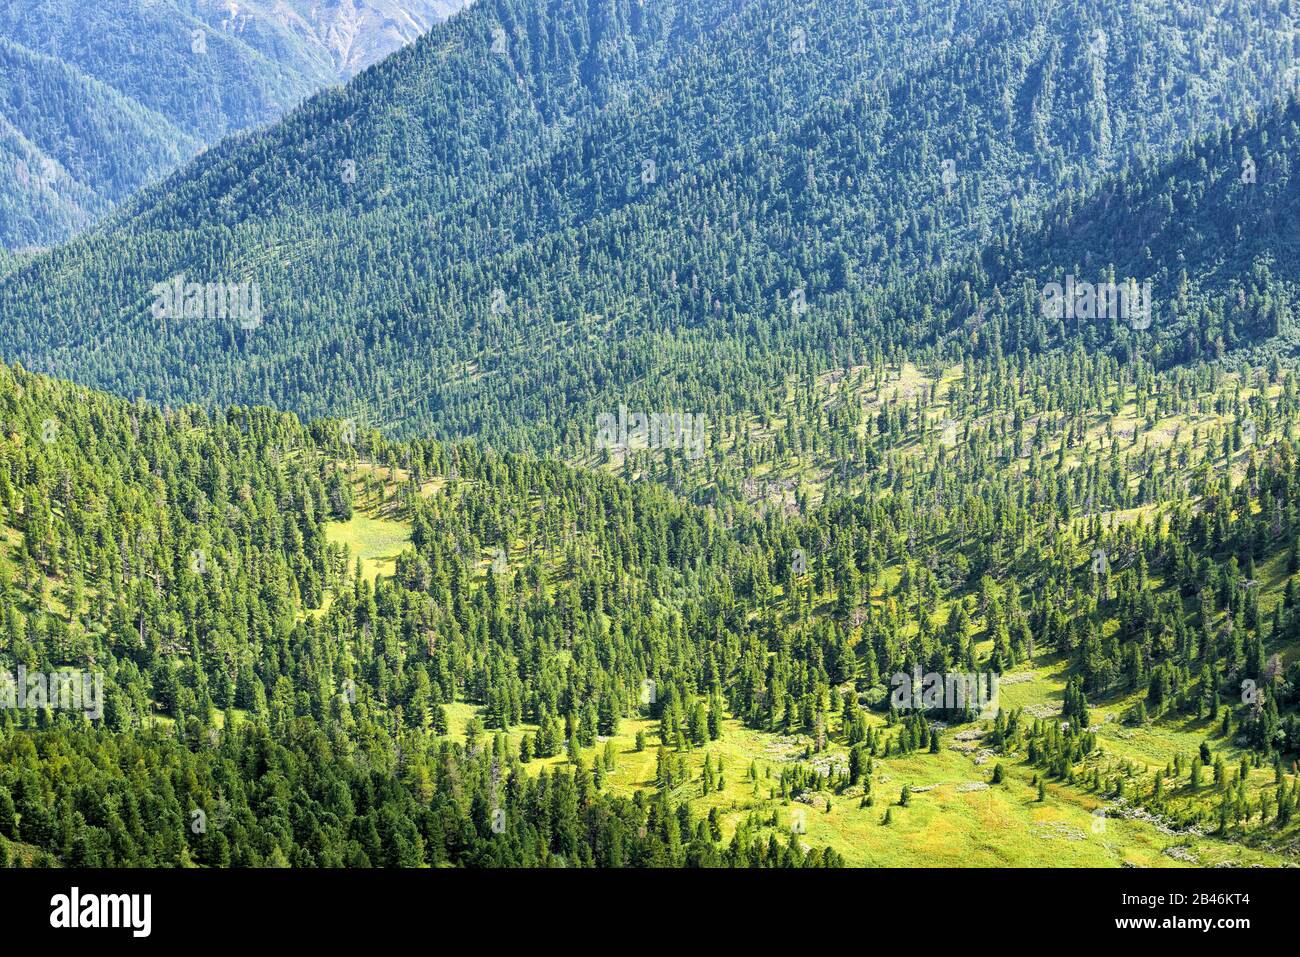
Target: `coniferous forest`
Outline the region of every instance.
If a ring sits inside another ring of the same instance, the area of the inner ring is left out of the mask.
[[[699,0],[477,0],[341,85],[327,85],[318,52],[285,26],[211,43],[200,84],[173,31],[102,21],[111,43],[73,51],[56,2],[44,33],[0,1],[0,159],[37,141],[86,174],[0,188],[0,608],[0,868],[463,868],[1268,867],[1300,865],[1300,10],[1294,0]],[[97,76],[130,63],[131,43],[166,48],[132,102]],[[178,110],[200,133],[171,134]]]

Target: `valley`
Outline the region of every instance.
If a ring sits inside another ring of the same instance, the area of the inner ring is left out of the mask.
[[[57,701],[0,707],[0,864],[28,869],[494,868],[1288,868],[1300,864],[1300,399],[1296,295],[1300,39],[1291,2],[789,0],[244,3],[110,3],[79,20],[52,0],[39,27],[0,0],[0,159],[23,160],[26,182],[0,186],[0,672],[102,679],[102,715]],[[984,682],[993,701],[895,693],[920,675]]]

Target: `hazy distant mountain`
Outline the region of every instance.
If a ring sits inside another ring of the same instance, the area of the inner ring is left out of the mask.
[[[236,7],[236,17],[250,16],[265,17],[279,23],[305,40],[327,51],[340,78],[348,78],[424,33],[434,24],[447,18],[466,4],[466,0],[284,0],[273,2],[223,3],[222,7]]]
[[[52,243],[87,225],[131,192],[169,172],[202,147],[230,133],[271,122],[314,91],[341,82],[410,41],[463,5],[462,0],[258,0],[105,0],[88,5],[76,0],[0,0],[0,172],[0,244],[10,247]]]

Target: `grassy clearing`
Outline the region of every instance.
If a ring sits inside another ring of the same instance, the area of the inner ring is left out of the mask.
[[[410,527],[407,523],[389,519],[377,518],[357,511],[348,522],[330,522],[325,531],[327,541],[332,544],[347,546],[353,559],[361,559],[363,577],[372,583],[380,575],[392,575],[395,568],[395,559],[410,541]]]
[[[785,841],[793,827],[808,846],[833,846],[852,867],[970,866],[1083,867],[1173,867],[1202,865],[1277,866],[1289,858],[1212,837],[1165,833],[1150,821],[1093,815],[1107,801],[1078,787],[1049,782],[1045,799],[1039,802],[1034,769],[1019,758],[1003,759],[1005,781],[988,787],[995,761],[977,752],[952,749],[954,729],[943,731],[941,751],[874,759],[872,779],[873,806],[863,807],[860,786],[841,794],[822,792],[803,795],[804,800],[783,800],[778,789],[780,770],[801,762],[845,758],[847,750],[835,744],[821,754],[806,756],[810,738],[754,731],[729,718],[720,740],[685,753],[690,781],[673,793],[676,800],[689,799],[698,818],[717,808],[726,840],[750,813],[776,822],[771,833]],[[628,797],[638,790],[655,792],[658,743],[655,720],[639,717],[623,720],[615,737],[616,765],[605,781],[608,791]],[[1012,685],[1017,698],[1042,703],[1040,693],[1055,694],[1064,681],[1048,666],[1031,681]],[[461,740],[469,718],[480,710],[466,703],[447,706],[450,736]],[[704,794],[701,775],[706,756],[721,773],[721,787]],[[566,756],[532,760],[529,770],[569,766]],[[603,739],[582,754],[585,766],[590,769],[603,752]],[[534,727],[524,724],[508,733],[512,749]],[[909,807],[898,806],[903,787],[911,790]],[[637,731],[645,734],[646,750],[634,749]],[[1166,743],[1153,736],[1153,748]]]

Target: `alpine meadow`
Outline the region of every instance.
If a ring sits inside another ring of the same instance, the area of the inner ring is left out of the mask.
[[[238,882],[186,885],[186,873],[292,867],[337,875],[308,886],[340,908],[371,899],[347,874],[402,869],[384,893],[427,893],[409,869],[619,870],[574,896],[631,895],[630,869],[848,870],[875,906],[922,921],[966,892],[921,875],[867,877],[862,868],[1115,870],[1086,891],[1098,927],[1250,928],[1243,868],[1267,889],[1300,863],[1300,4],[1293,0],[112,0],[0,0],[0,869],[49,876],[34,922],[54,927],[164,928],[170,881],[241,900]],[[109,923],[109,896],[128,873],[154,874],[153,893]],[[1057,905],[1034,877],[1010,890],[1045,921]],[[798,895],[837,879],[804,874],[762,893]],[[1183,883],[1140,882],[1140,869],[1201,872]]]

